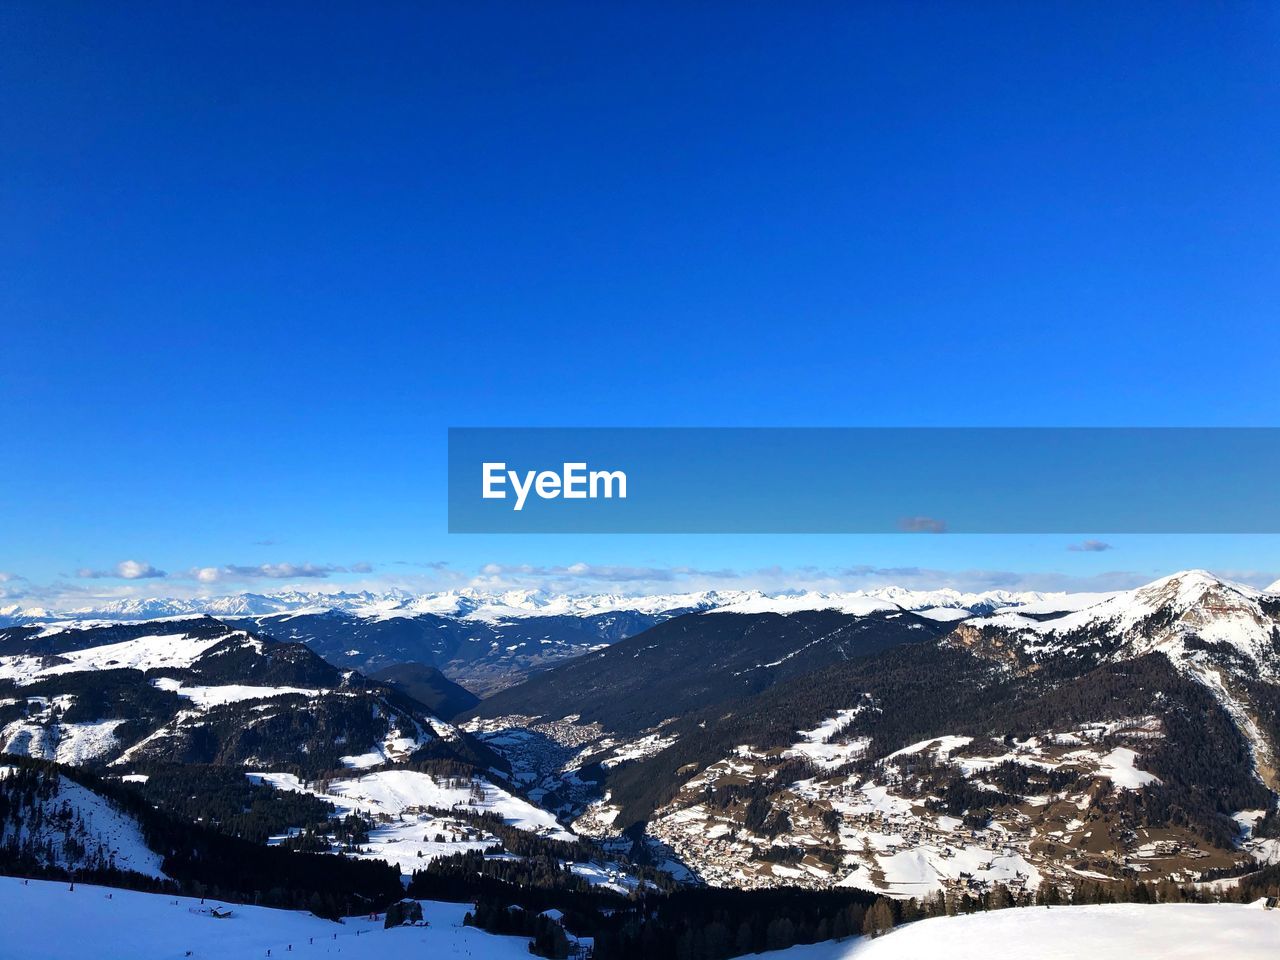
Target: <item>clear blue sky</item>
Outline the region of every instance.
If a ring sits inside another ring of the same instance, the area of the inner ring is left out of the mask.
[[[366,4],[57,4],[13,1],[0,6],[0,429],[6,453],[0,492],[0,592],[38,597],[60,590],[186,590],[188,580],[79,579],[130,558],[185,577],[191,568],[220,568],[219,589],[272,588],[288,580],[225,571],[264,564],[372,566],[310,583],[364,583],[409,570],[467,580],[484,564],[732,570],[871,567],[1058,572],[1074,578],[1195,566],[1280,575],[1280,545],[1271,537],[1116,539],[1110,551],[1068,551],[1066,538],[540,538],[448,537],[444,531],[445,427],[469,425],[1280,425],[1280,11],[1272,4]],[[395,562],[449,562],[445,573]]]

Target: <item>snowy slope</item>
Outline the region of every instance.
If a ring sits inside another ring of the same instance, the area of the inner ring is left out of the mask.
[[[525,937],[499,937],[461,924],[468,905],[421,901],[428,926],[383,929],[381,922],[363,917],[336,923],[298,912],[77,884],[74,893],[64,883],[0,877],[0,928],[4,955],[33,960],[158,960],[188,956],[195,960],[237,960],[248,957],[316,957],[340,955],[348,960],[407,960],[425,957],[470,957],[476,960],[516,960],[529,957]],[[860,938],[802,946],[766,955],[781,960],[923,960],[934,956],[956,960],[987,960],[1000,955],[1024,960],[1145,960],[1150,957],[1165,960],[1270,960],[1280,934],[1280,916],[1257,905],[1117,905],[1016,909],[920,921],[873,940]],[[214,919],[207,911],[214,906],[230,908],[230,919]]]
[[[31,847],[47,862],[51,850],[52,860],[48,865],[71,869],[107,865],[156,877],[164,877],[161,867],[162,857],[147,847],[137,822],[104,797],[59,774],[55,793],[39,800],[39,827],[30,826],[37,819],[26,812],[21,823],[5,822],[0,825],[0,843]],[[67,843],[68,837],[79,844],[83,852],[76,854]],[[12,768],[0,767],[0,777],[10,775]]]
[[[1109,594],[1074,594],[998,609],[989,615],[967,621],[974,628],[991,627],[1052,638],[1091,628],[1105,629],[1130,640],[1132,654],[1159,649],[1177,653],[1185,636],[1193,632],[1205,642],[1228,644],[1261,665],[1270,658],[1270,638],[1276,622],[1261,605],[1265,593],[1244,584],[1224,580],[1204,570],[1190,570],[1163,577],[1136,589]],[[1036,616],[1065,612],[1063,616],[1041,619]]]
[[[768,956],[783,960],[926,960],[934,957],[949,960],[989,960],[1003,956],[1027,960],[1191,960],[1271,960],[1280,945],[1280,912],[1263,910],[1260,905],[1211,904],[1113,905],[1013,909],[948,918],[941,917],[910,924],[877,939],[858,939],[794,947]]]
[[[448,818],[426,812],[430,808],[468,813],[498,813],[508,825],[559,840],[574,840],[574,835],[559,824],[552,814],[483,779],[444,778],[407,770],[385,770],[354,778],[329,781],[324,791],[318,784],[304,783],[292,774],[267,772],[247,774],[251,780],[281,789],[312,794],[333,803],[341,817],[353,812],[371,815],[381,822],[370,833],[370,841],[354,854],[358,857],[383,860],[394,865],[407,875],[435,857],[470,849],[485,849],[497,841],[456,839],[459,826]],[[449,837],[448,842],[438,843],[433,838],[442,833]]]
[[[1005,611],[968,621],[974,627],[992,626],[1049,636],[1062,636],[1088,627],[1104,627],[1131,640],[1137,653],[1158,649],[1176,652],[1182,639],[1191,631],[1206,642],[1228,644],[1261,665],[1269,658],[1270,639],[1275,623],[1259,603],[1264,593],[1243,584],[1225,581],[1203,570],[1191,570],[1162,578],[1134,590],[1118,593],[1052,620],[1035,620],[1023,610]],[[1152,627],[1149,621],[1158,616],[1164,621]]]
[[[320,792],[291,774],[275,773],[249,773],[248,777],[281,789],[312,793],[334,803],[340,809],[396,815],[415,808],[435,807],[448,809],[457,806],[479,813],[499,813],[509,825],[522,829],[544,833],[556,839],[573,840],[573,835],[560,826],[551,814],[486,781],[451,780],[409,770],[384,770],[349,779],[328,781],[328,791]]]
[[[1163,654],[1180,672],[1202,684],[1226,710],[1253,752],[1258,777],[1273,790],[1280,788],[1275,759],[1279,748],[1255,719],[1259,708],[1247,690],[1252,681],[1280,682],[1280,656],[1276,655],[1280,626],[1280,614],[1264,592],[1219,578],[1201,569],[1168,576],[1058,618],[1037,620],[1014,610],[962,622],[946,641],[997,659],[1031,662],[1061,656],[1091,656],[1118,661],[1153,653]]]
[[[203,653],[228,639],[225,635],[206,638],[187,637],[181,633],[140,637],[126,641],[65,652],[49,658],[26,655],[0,656],[0,679],[12,679],[19,683],[30,683],[39,678],[58,674],[92,670],[129,668],[143,671],[162,668],[183,668],[191,666]]]
[[[68,723],[41,721],[46,712],[23,720],[15,721],[0,729],[0,752],[51,760],[70,765],[81,765],[113,751],[119,746],[114,730],[126,721],[117,719],[78,723]]]
[[[233,684],[214,686],[184,685],[181,681],[161,676],[152,682],[156,688],[172,692],[192,701],[198,707],[210,707],[247,700],[256,700],[288,695],[304,695],[310,697],[318,697],[328,694],[330,690],[287,686],[270,687]]]
[[[340,955],[346,960],[418,960],[425,957],[469,957],[475,960],[528,960],[527,938],[495,936],[461,924],[468,905],[422,901],[424,916],[430,926],[383,929],[381,922],[358,917],[341,924],[320,919],[308,913],[153,894],[79,884],[73,892],[63,883],[0,877],[0,956],[36,960],[167,960],[189,956],[194,960],[237,960],[266,957],[295,957],[299,960]],[[215,920],[207,911],[214,905],[231,908],[231,918]]]

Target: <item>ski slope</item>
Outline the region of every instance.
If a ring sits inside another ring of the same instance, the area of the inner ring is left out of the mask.
[[[1266,911],[1260,905],[1214,904],[1114,905],[1013,909],[948,918],[941,917],[910,924],[872,941],[865,938],[800,946],[766,956],[780,960],[926,960],[933,957],[949,960],[990,960],[1001,955],[1026,960],[1271,960],[1280,952],[1280,911]]]
[[[194,960],[227,960],[258,957],[316,958],[341,955],[346,960],[419,960],[424,957],[470,957],[476,960],[528,960],[527,938],[495,936],[461,924],[468,905],[421,901],[428,927],[383,929],[380,919],[350,918],[341,925],[306,913],[77,884],[72,892],[66,883],[0,877],[0,956],[37,960],[165,960],[189,956]],[[862,938],[795,947],[766,955],[777,960],[917,960],[942,956],[950,960],[986,960],[1002,954],[1025,960],[1218,960],[1271,960],[1280,941],[1280,911],[1266,911],[1259,905],[1118,905],[1015,909],[917,922],[874,940]],[[206,912],[214,905],[231,909],[232,917],[218,920]]]
[[[308,913],[193,899],[77,884],[73,893],[67,883],[0,877],[0,957],[27,960],[167,960],[189,956],[194,960],[240,960],[266,957],[302,960],[340,955],[345,960],[421,960],[425,958],[470,957],[477,960],[528,960],[527,938],[495,936],[461,924],[468,905],[422,901],[424,916],[431,926],[383,929],[381,920],[355,918],[341,924],[320,919]],[[231,908],[232,917],[218,920],[205,912],[214,905]]]

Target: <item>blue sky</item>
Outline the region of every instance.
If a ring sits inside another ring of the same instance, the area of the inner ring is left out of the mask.
[[[445,430],[449,425],[1275,425],[1280,421],[1280,12],[1271,4],[6,4],[0,12],[0,591],[21,602],[87,593],[265,589],[295,584],[557,584],[586,589],[751,583],[827,585],[868,580],[854,570],[918,571],[921,582],[982,583],[993,574],[1033,583],[1130,580],[1195,565],[1259,579],[1280,575],[1280,543],[1273,537],[450,537],[445,533]],[[128,559],[169,576],[100,578]],[[1069,543],[1100,539],[1112,550],[1071,552]]]

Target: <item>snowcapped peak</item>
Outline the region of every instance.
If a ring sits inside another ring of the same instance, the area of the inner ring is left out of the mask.
[[[1024,636],[1036,650],[1052,651],[1070,643],[1072,637],[1102,630],[1122,638],[1124,643],[1115,655],[1125,658],[1159,650],[1180,664],[1200,661],[1206,644],[1231,647],[1265,675],[1276,675],[1280,669],[1274,653],[1273,638],[1280,624],[1262,603],[1263,593],[1246,585],[1225,580],[1205,570],[1189,570],[1166,576],[1130,591],[1121,592],[1057,618],[1040,619],[1024,616],[1018,611],[999,611],[991,616],[968,620],[957,633],[962,643],[976,636],[969,628],[995,627]]]
[[[27,620],[37,620],[51,616],[50,612],[42,608],[36,607],[23,607],[15,603],[0,607],[0,621],[6,621],[17,622]]]
[[[1196,569],[1181,572],[1162,578],[1133,591],[1133,597],[1136,602],[1156,610],[1168,608],[1180,612],[1195,606],[1210,603],[1220,607],[1224,604],[1234,604],[1241,600],[1254,601],[1260,596],[1260,592],[1246,585],[1224,580],[1205,570]]]

